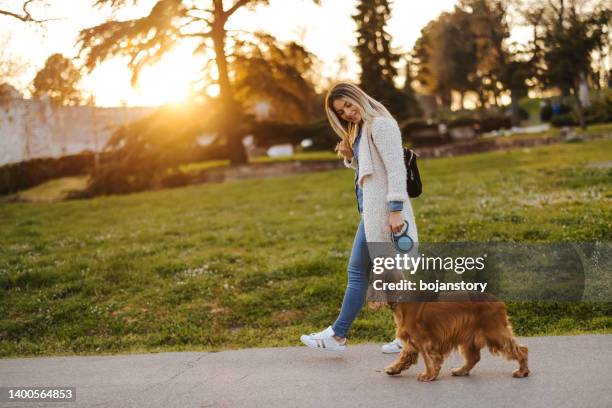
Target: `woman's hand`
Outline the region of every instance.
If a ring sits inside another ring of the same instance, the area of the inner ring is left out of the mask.
[[[339,142],[336,146],[334,150],[339,151],[342,156],[348,160],[350,160],[353,158],[353,154],[352,150],[348,145],[347,141],[344,138],[343,140]]]
[[[389,227],[390,231],[396,234],[401,232],[403,228],[405,223],[400,211],[394,211],[389,213]]]

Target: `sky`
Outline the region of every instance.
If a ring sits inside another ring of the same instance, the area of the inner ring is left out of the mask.
[[[358,63],[351,47],[356,44],[355,23],[351,17],[356,11],[356,0],[321,0],[321,5],[316,5],[310,0],[270,0],[270,5],[259,7],[255,13],[245,9],[237,11],[226,25],[226,29],[252,30],[261,29],[284,41],[297,40],[321,60],[321,75],[328,77],[336,75],[340,68],[338,61],[340,57],[346,58],[345,79],[357,79],[359,71]],[[124,60],[111,60],[104,63],[92,73],[84,78],[81,85],[85,92],[94,95],[97,106],[156,106],[181,100],[188,94],[192,81],[198,78],[204,60],[203,56],[194,57],[189,43],[179,47],[157,64],[144,70],[136,87],[130,85],[130,73]],[[45,29],[21,23],[16,20],[0,17],[0,40],[6,52],[27,66],[19,77],[11,83],[27,94],[28,86],[49,55],[59,52],[69,57],[76,56],[75,42],[80,29],[100,24],[112,15],[109,9],[100,10],[92,7],[93,0],[53,0],[50,6],[33,14],[57,19],[46,24]],[[444,11],[452,10],[457,0],[430,0],[423,2],[396,0],[392,5],[392,17],[387,24],[387,31],[392,37],[392,46],[404,52],[409,51],[418,37],[421,28]],[[141,0],[137,6],[128,8],[114,15],[118,20],[145,16],[156,0]],[[514,40],[524,43],[527,32],[517,28],[512,34]],[[22,2],[13,0],[0,0],[0,6],[4,6]],[[215,89],[212,85],[207,91],[214,94]]]

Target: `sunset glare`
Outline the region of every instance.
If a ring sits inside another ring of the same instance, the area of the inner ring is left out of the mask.
[[[323,79],[341,76],[345,79],[357,79],[359,73],[358,62],[350,48],[356,44],[355,24],[351,17],[355,7],[354,1],[322,0],[320,6],[309,0],[294,2],[271,0],[269,6],[259,8],[255,11],[240,10],[228,24],[227,30],[263,30],[283,41],[298,41],[320,59],[319,73]],[[183,101],[196,86],[211,96],[218,94],[218,86],[209,78],[204,82],[202,73],[206,60],[213,57],[212,50],[207,51],[209,55],[193,54],[194,44],[181,42],[158,62],[144,68],[135,86],[130,83],[131,73],[127,66],[128,59],[114,58],[105,62],[83,78],[82,87],[85,93],[93,96],[97,106],[155,106]],[[44,31],[28,30],[17,22],[7,21],[6,26],[0,27],[0,34],[11,33],[8,49],[12,55],[29,62],[27,70],[20,79],[15,80],[15,86],[27,95],[29,82],[51,52],[59,52],[69,57],[77,57],[76,40],[79,30],[98,24],[109,14],[107,10],[92,8],[93,1],[72,2],[65,0],[56,0],[46,12],[50,15],[63,15],[62,20],[49,22]],[[390,20],[387,29],[393,38],[393,47],[402,52],[408,52],[412,47],[422,28],[443,11],[452,10],[457,0],[438,0],[416,5],[412,2],[395,1],[393,5],[393,16]],[[124,11],[119,17],[126,19],[146,15],[155,1],[142,0]],[[516,41],[524,40],[525,34],[519,30]]]

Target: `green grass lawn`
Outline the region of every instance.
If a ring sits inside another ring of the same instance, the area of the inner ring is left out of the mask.
[[[48,181],[16,194],[15,195],[19,201],[32,202],[55,202],[65,200],[71,191],[79,191],[85,189],[87,185],[88,176],[84,175],[82,176],[64,177]]]
[[[299,345],[299,334],[325,328],[337,315],[346,283],[346,266],[358,220],[353,185],[353,171],[348,169],[275,178],[193,186],[127,195],[53,203],[0,204],[0,356],[48,355],[176,350],[217,350],[242,347]],[[612,160],[612,139],[421,161],[424,195],[413,201],[421,241],[500,241],[563,242],[612,240],[612,170],[606,166],[590,167],[586,165]],[[612,332],[612,303],[510,303],[509,308],[515,332],[520,335],[565,334],[587,332]],[[350,342],[388,341],[393,337],[394,324],[389,310],[373,311],[365,308],[353,325]]]

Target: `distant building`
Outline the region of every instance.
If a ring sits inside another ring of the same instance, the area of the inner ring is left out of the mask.
[[[157,108],[127,107],[107,108],[86,106],[64,107],[56,107],[47,99],[24,99],[18,94],[8,95],[0,100],[0,165],[19,162],[37,158],[55,158],[78,153],[89,150],[95,152],[101,151],[115,130],[122,125],[152,113]]]

